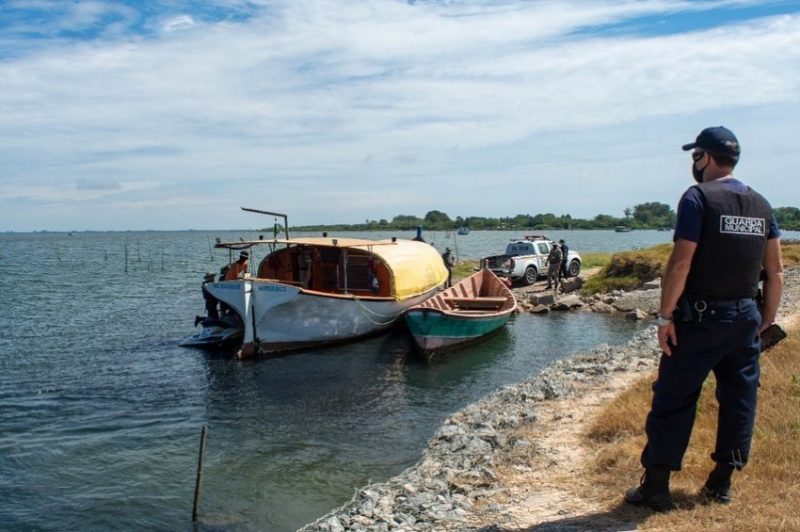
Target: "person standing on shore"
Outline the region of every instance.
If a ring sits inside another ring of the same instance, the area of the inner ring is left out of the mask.
[[[446,247],[445,251],[442,255],[442,259],[445,266],[448,272],[448,278],[446,283],[446,287],[452,287],[452,276],[453,270],[455,263],[455,259],[450,248]]]
[[[548,271],[547,278],[547,284],[546,289],[550,289],[554,285],[557,291],[560,279],[561,264],[563,256],[559,245],[553,242],[547,258]]]
[[[696,183],[684,193],[679,204],[673,247],[663,279],[660,312],[657,320],[659,344],[662,350],[657,379],[653,386],[652,405],[645,424],[647,443],[640,458],[645,471],[640,486],[628,489],[624,499],[631,504],[666,512],[673,507],[669,486],[670,472],[680,470],[692,429],[701,388],[709,373],[714,372],[717,384],[716,397],[719,405],[715,451],[710,455],[715,465],[701,491],[707,500],[723,504],[731,503],[731,476],[748,462],[755,416],[759,375],[760,333],[774,322],[783,288],[783,269],[778,228],[769,203],[758,193],[733,177],[732,172],[739,159],[740,146],[732,131],[720,126],[704,129],[693,142],[682,146],[684,151],[692,150],[692,173]],[[763,308],[759,310],[755,298],[762,269],[765,273]]]
[[[561,268],[559,276],[559,284],[562,277],[568,277],[568,255],[569,249],[565,241],[562,238],[559,242],[559,246],[561,250],[562,254],[562,259]]]

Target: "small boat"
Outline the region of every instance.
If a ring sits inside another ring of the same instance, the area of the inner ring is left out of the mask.
[[[619,225],[615,227],[615,232],[630,232],[632,229],[630,227],[622,225]]]
[[[368,336],[387,329],[399,319],[405,310],[431,297],[446,280],[448,273],[437,250],[428,243],[396,239],[375,241],[366,239],[319,237],[289,238],[287,233],[285,238],[261,239],[252,241],[218,242],[215,247],[232,251],[248,250],[252,261],[260,248],[265,251],[253,275],[247,274],[241,279],[207,283],[206,288],[210,294],[231,309],[245,326],[239,357],[333,344]],[[281,214],[242,208],[246,210],[285,217]]]
[[[179,345],[186,347],[196,347],[208,349],[217,349],[236,345],[241,343],[243,335],[243,326],[237,315],[225,315],[217,319],[211,318],[206,318],[199,322],[202,328],[199,332],[183,340]]]
[[[420,351],[429,359],[437,352],[476,340],[489,334],[504,326],[517,307],[515,297],[504,281],[489,270],[484,268],[429,299],[410,308],[404,315],[406,323]]]
[[[463,226],[457,228],[457,235],[463,236],[465,235],[469,235],[470,231],[469,227]]]

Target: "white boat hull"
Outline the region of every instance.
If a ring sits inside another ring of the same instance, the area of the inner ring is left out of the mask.
[[[405,310],[427,299],[436,292],[437,288],[400,302],[392,298],[373,298],[354,296],[350,294],[331,294],[304,290],[296,286],[260,279],[244,279],[246,280],[219,282],[208,285],[209,291],[216,297],[234,308],[245,324],[245,343],[253,341],[261,352],[273,352],[341,342],[377,333],[390,327],[402,314]]]

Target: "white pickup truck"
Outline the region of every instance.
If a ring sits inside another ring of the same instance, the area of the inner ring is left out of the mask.
[[[538,277],[547,275],[547,258],[554,242],[541,235],[527,235],[522,238],[510,240],[507,245],[505,254],[486,257],[482,259],[482,264],[485,265],[497,275],[515,280],[520,279],[527,285],[533,284]],[[581,267],[581,259],[578,253],[570,249],[566,258],[568,276],[573,277],[579,275]]]

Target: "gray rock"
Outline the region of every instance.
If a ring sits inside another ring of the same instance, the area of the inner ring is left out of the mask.
[[[612,306],[601,301],[596,301],[591,307],[592,311],[599,313],[611,313],[615,310]]]
[[[661,280],[659,277],[658,279],[652,280],[644,283],[641,288],[642,290],[659,289],[661,288]]]
[[[561,282],[560,286],[563,293],[570,293],[579,290],[583,287],[584,281],[583,277],[579,276],[574,278],[564,279]]]
[[[533,314],[545,314],[550,312],[550,307],[542,304],[543,305],[538,305],[530,309],[529,312]]]
[[[538,293],[530,296],[529,301],[532,305],[536,306],[541,305],[551,305],[555,303],[555,296],[551,293]]]
[[[569,310],[579,308],[584,306],[583,301],[576,295],[569,295],[563,297],[559,299],[555,305],[552,306],[553,310]]]
[[[642,310],[637,308],[630,312],[626,315],[626,319],[631,320],[641,320],[647,318],[648,314]]]

